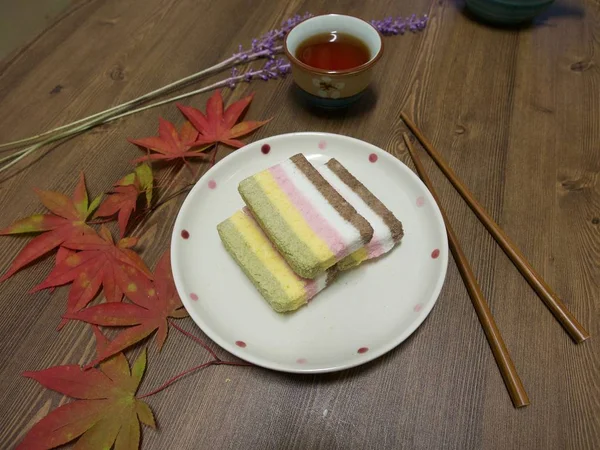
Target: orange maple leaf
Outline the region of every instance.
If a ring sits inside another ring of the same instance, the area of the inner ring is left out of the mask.
[[[168,318],[182,318],[188,315],[182,304],[175,287],[172,275],[170,260],[170,253],[168,249],[161,258],[155,270],[153,286],[150,290],[151,296],[140,290],[126,290],[126,296],[134,303],[107,303],[94,306],[64,316],[68,319],[77,319],[91,324],[112,327],[126,327],[98,356],[88,367],[93,365],[131,346],[157,331],[158,345],[160,351],[166,339],[168,330]]]
[[[254,93],[232,104],[226,109],[223,108],[223,100],[220,91],[218,90],[207,100],[206,111],[206,115],[197,109],[192,107],[179,104],[177,106],[200,134],[193,145],[210,145],[219,142],[229,145],[235,148],[239,148],[246,145],[237,139],[257,129],[267,123],[270,119],[266,121],[246,121],[235,124],[240,118],[242,114],[249,105],[253,98]]]
[[[17,448],[19,450],[49,449],[68,443],[78,438],[77,448],[114,448],[115,450],[138,449],[140,441],[140,422],[156,429],[154,417],[149,405],[135,396],[146,367],[146,350],[144,349],[131,368],[125,356],[121,352],[100,365],[99,369],[82,370],[78,365],[55,366],[41,371],[23,373],[24,376],[35,380],[45,387],[78,400],[66,404],[54,410],[34,425]],[[110,344],[96,326],[97,352],[101,353]]]
[[[89,203],[83,173],[81,173],[80,178],[72,199],[60,193],[49,191],[35,190],[41,201],[53,214],[37,214],[20,220],[0,231],[0,235],[7,235],[44,232],[42,234],[32,239],[15,258],[8,271],[0,278],[0,282],[4,281],[26,265],[73,238],[84,235],[95,235],[95,231],[85,223],[88,217],[96,208],[100,202],[101,196]]]
[[[171,161],[181,159],[184,163],[188,164],[186,158],[207,158],[206,154],[201,152],[208,147],[195,150],[191,150],[202,145],[195,142],[198,136],[198,132],[189,122],[185,122],[179,133],[172,123],[162,118],[159,118],[159,136],[136,139],[127,139],[131,143],[155,152],[133,160],[134,163],[153,160],[160,160]]]
[[[153,175],[150,166],[146,164],[141,164],[132,172],[117,182],[108,196],[97,209],[94,218],[101,217],[109,217],[116,214],[118,218],[119,229],[122,237],[124,236],[130,216],[136,210],[138,196],[144,192],[146,195],[146,203],[149,208],[152,199],[153,181]]]
[[[130,248],[138,242],[137,238],[124,238],[115,244],[109,231],[106,227],[102,227],[99,234],[80,236],[63,243],[64,247],[78,252],[71,252],[62,258],[44,281],[34,288],[32,292],[73,282],[67,301],[67,313],[74,313],[85,307],[97,294],[102,285],[107,302],[120,302],[124,292],[136,291],[139,296],[150,296],[149,292],[152,288],[150,280],[153,276],[140,257]],[[61,326],[66,322],[62,321]]]

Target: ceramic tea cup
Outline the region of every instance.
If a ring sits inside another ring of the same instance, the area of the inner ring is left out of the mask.
[[[293,28],[286,37],[284,43],[284,50],[292,65],[292,76],[302,95],[310,103],[316,106],[326,108],[339,108],[347,106],[357,100],[370,83],[374,65],[381,58],[383,51],[383,43],[381,35],[373,26],[361,19],[351,16],[335,14],[327,14],[310,18],[300,23]],[[358,66],[342,70],[330,70],[313,67],[301,61],[297,53],[301,45],[312,37],[333,32],[348,35],[359,40],[368,50],[369,58],[365,63]]]

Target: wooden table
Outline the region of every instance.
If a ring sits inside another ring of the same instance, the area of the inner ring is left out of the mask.
[[[75,0],[72,7],[18,54],[0,64],[0,142],[28,136],[129,99],[218,62],[296,12],[343,12],[367,18],[428,13],[432,18],[424,33],[385,38],[386,54],[376,70],[372,93],[356,108],[340,114],[313,114],[294,101],[291,80],[247,83],[223,94],[229,102],[252,91],[257,93],[247,117],[275,119],[247,140],[283,133],[310,130],[341,133],[371,142],[410,163],[402,141],[401,109],[413,117],[459,175],[591,333],[593,338],[580,346],[573,343],[429,159],[424,160],[485,293],[531,399],[530,407],[514,410],[455,265],[451,262],[443,291],[429,318],[407,341],[383,357],[356,369],[319,376],[295,376],[256,368],[212,367],[190,376],[148,400],[156,416],[160,430],[143,429],[144,449],[250,448],[255,449],[319,448],[326,449],[490,449],[495,448],[600,449],[600,271],[600,2],[563,0],[530,28],[504,30],[481,25],[463,13],[461,4],[451,1],[339,1],[334,4],[324,1],[172,0],[119,1]],[[0,294],[0,448],[13,448],[37,420],[68,400],[19,375],[24,371],[89,361],[95,348],[90,328],[78,322],[56,331],[68,291],[26,293],[47,274],[54,261],[49,257],[2,283]],[[1,179],[0,227],[42,210],[32,187],[72,193],[79,171],[85,171],[89,192],[98,195],[131,170],[130,160],[141,153],[124,138],[154,135],[159,115],[180,124],[180,114],[171,104],[90,131],[28,161]],[[161,354],[150,344],[148,370],[139,392],[148,392],[169,377],[207,359],[207,353],[184,336],[172,331]],[[183,196],[159,208],[134,234],[141,238],[142,255],[151,268],[168,245],[172,226]],[[167,195],[190,181],[190,173],[183,168],[158,171],[159,195]],[[3,273],[27,240],[3,236],[0,269]],[[181,326],[198,336],[205,337],[189,318]],[[188,103],[202,107],[208,95],[189,98]]]

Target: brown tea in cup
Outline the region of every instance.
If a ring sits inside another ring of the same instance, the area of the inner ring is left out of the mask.
[[[369,50],[366,44],[356,37],[345,33],[331,32],[317,34],[304,40],[299,46],[295,56],[303,63],[315,68],[330,71],[337,71],[350,69],[361,66],[369,61],[371,57]]]

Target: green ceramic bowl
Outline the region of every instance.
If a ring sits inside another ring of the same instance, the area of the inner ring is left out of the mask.
[[[494,24],[505,25],[513,25],[523,23],[531,20],[542,12],[552,4],[554,0],[466,0],[467,7],[474,15]]]

